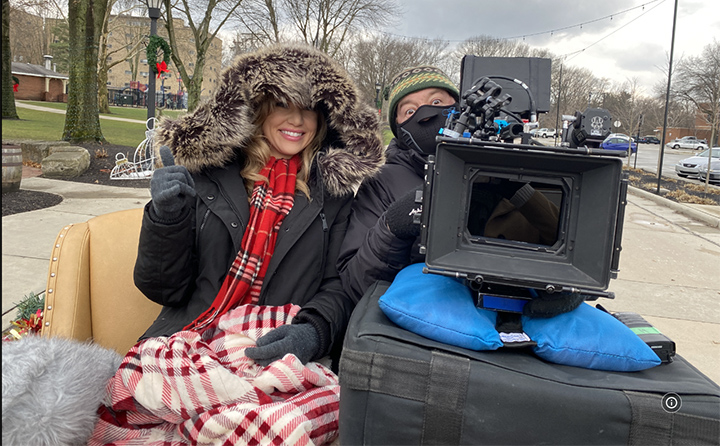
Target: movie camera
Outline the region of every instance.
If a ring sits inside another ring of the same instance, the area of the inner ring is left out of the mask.
[[[482,74],[495,69],[492,59],[509,59],[464,56],[459,109],[448,114],[445,126],[440,132],[436,154],[428,159],[422,196],[421,249],[426,255],[425,272],[463,278],[480,296],[499,295],[503,300],[491,310],[521,312],[523,302],[533,297],[534,291],[582,293],[587,300],[613,296],[607,289],[610,278],[615,278],[618,271],[627,184],[621,161],[616,152],[587,147],[577,148],[536,145],[512,142],[519,137],[524,141],[531,139],[523,131],[526,116],[533,122],[537,113],[549,110],[550,59],[514,58],[515,66],[500,76]],[[522,188],[533,193],[526,204],[516,209],[499,199],[497,191],[516,191]],[[504,89],[503,82],[523,91],[524,103],[516,103]],[[531,90],[534,83],[541,93],[536,99]],[[500,231],[490,228],[497,221]]]

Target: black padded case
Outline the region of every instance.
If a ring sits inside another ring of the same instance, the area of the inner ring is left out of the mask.
[[[390,284],[379,281],[369,290],[354,311],[346,335],[340,365],[341,398],[340,405],[340,444],[344,446],[364,444],[381,445],[454,444],[580,444],[720,445],[720,387],[677,354],[673,362],[640,372],[624,373],[592,370],[549,363],[524,350],[512,349],[484,352],[472,351],[436,342],[407,331],[390,322],[378,307],[378,300]]]

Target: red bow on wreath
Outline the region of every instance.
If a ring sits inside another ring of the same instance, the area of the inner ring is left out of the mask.
[[[160,63],[156,63],[157,73],[158,71],[157,78],[160,78],[163,72],[169,72],[168,68],[167,70],[167,65],[165,61],[164,61]]]
[[[13,90],[14,92],[18,92],[18,90],[19,84],[14,84],[13,86]]]

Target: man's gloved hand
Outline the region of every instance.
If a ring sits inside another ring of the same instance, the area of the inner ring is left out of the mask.
[[[150,186],[153,210],[158,218],[163,221],[174,221],[178,219],[187,205],[190,198],[195,197],[194,181],[187,170],[184,166],[176,166],[170,150],[166,145],[160,148],[161,158],[165,167],[155,170],[150,182]]]
[[[416,196],[418,191],[422,191],[422,189],[413,189],[392,203],[385,212],[385,221],[389,229],[396,237],[405,239],[414,238],[420,235],[421,229],[421,225],[413,222],[413,218],[416,213],[420,213],[422,209],[421,203],[416,203]]]
[[[537,296],[528,301],[523,308],[523,315],[531,317],[546,318],[552,317],[563,313],[571,311],[578,307],[585,299],[583,295],[579,293],[562,292],[548,293],[543,290],[536,290]]]
[[[275,329],[258,339],[256,346],[245,350],[246,355],[262,366],[266,366],[275,361],[280,359],[289,353],[293,354],[304,364],[310,361],[317,354],[320,347],[320,338],[315,328],[310,323],[301,323],[299,324],[293,324],[283,325]]]

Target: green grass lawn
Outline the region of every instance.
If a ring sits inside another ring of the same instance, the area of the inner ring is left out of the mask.
[[[17,112],[20,120],[2,120],[2,139],[58,140],[62,139],[65,121],[65,115],[56,113],[27,109],[18,107]],[[146,109],[138,109],[119,107],[112,107],[113,114],[104,116],[120,117],[144,121],[140,123],[135,123],[104,119],[99,119],[103,135],[108,143],[136,147],[145,137],[144,133],[146,129],[144,123],[147,113]],[[26,101],[26,103],[52,108],[65,110],[66,104],[62,103],[39,102]],[[169,116],[177,116],[185,112],[179,111],[165,112]]]
[[[107,114],[101,113],[100,116],[109,116],[141,120],[145,121],[147,118],[147,109],[143,108],[129,107],[111,106],[110,109],[111,113]],[[67,105],[66,103],[35,101],[17,101],[33,105],[64,110],[66,109]],[[163,110],[157,109],[157,114],[161,113],[166,116],[175,118],[187,112],[180,110]]]

